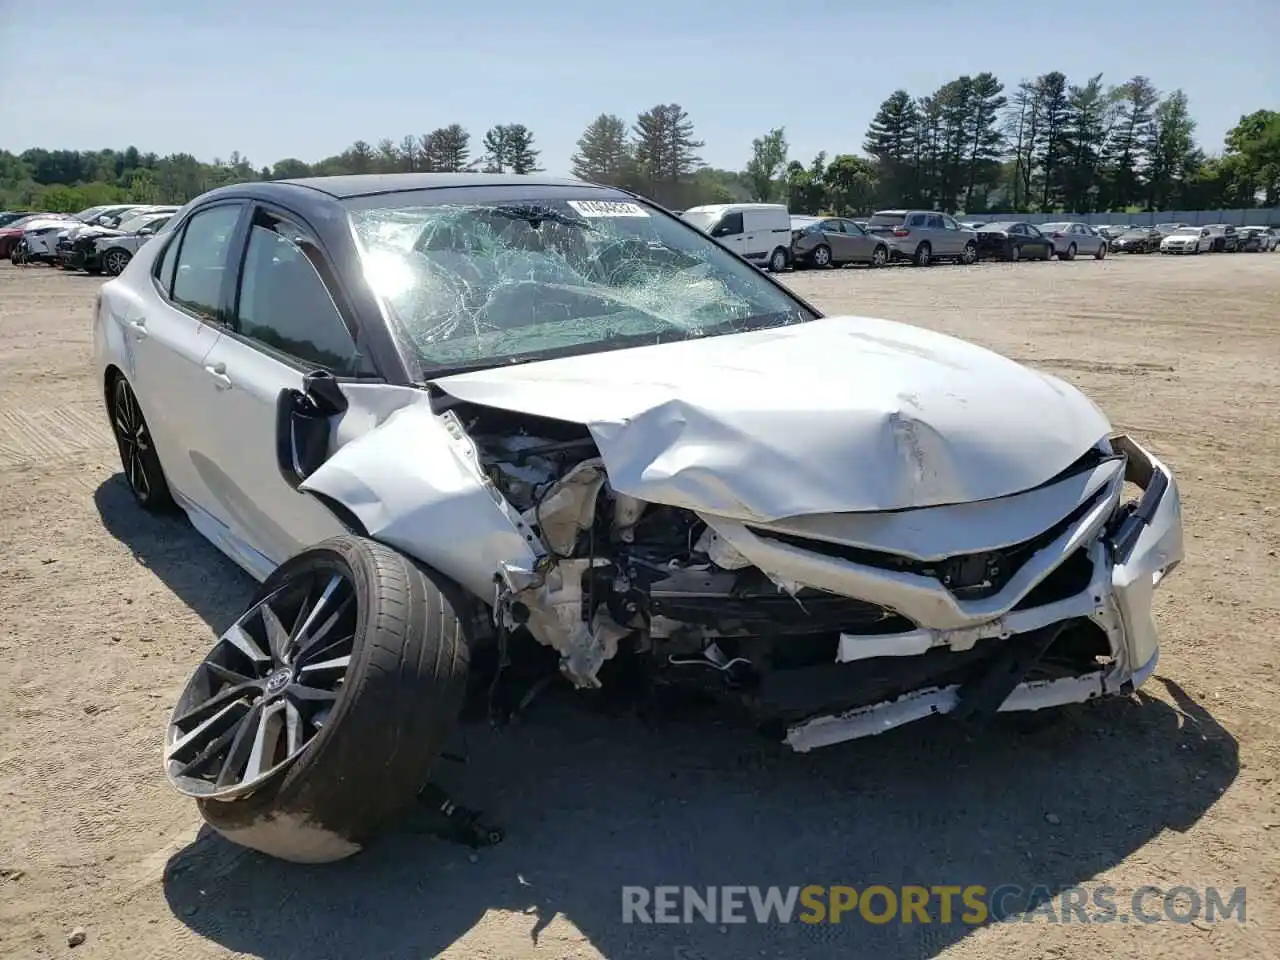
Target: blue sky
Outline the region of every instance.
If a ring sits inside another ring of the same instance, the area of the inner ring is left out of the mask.
[[[456,120],[472,131],[474,142],[494,122],[523,122],[533,130],[548,172],[563,174],[584,125],[603,111],[628,118],[658,102],[680,102],[690,112],[710,164],[740,169],[755,135],[785,125],[793,157],[807,161],[816,151],[857,151],[878,103],[899,85],[918,96],[963,73],[990,69],[1008,84],[1056,68],[1078,82],[1099,71],[1112,83],[1143,72],[1161,89],[1185,88],[1205,147],[1219,150],[1223,134],[1246,111],[1280,107],[1280,0],[1121,0],[1069,2],[915,0],[911,3],[754,0],[648,0],[610,5],[606,0],[490,0],[486,3],[431,0],[135,0],[39,2],[0,0],[0,54],[6,91],[0,101],[0,146],[15,151],[38,145],[81,149],[130,145],[162,153],[188,151],[205,160],[239,150],[259,167],[289,155],[312,161],[337,152],[353,141],[417,134]]]

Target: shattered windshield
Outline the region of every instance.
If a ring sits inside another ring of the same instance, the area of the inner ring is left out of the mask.
[[[757,269],[718,247],[703,235],[639,201],[557,198],[476,204],[448,203],[355,210],[350,214],[361,250],[366,281],[387,306],[395,329],[428,374],[736,332],[807,321],[815,315],[764,278]]]

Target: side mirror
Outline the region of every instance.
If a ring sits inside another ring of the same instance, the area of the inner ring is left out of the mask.
[[[337,380],[325,372],[319,371],[306,376],[302,390],[284,389],[278,395],[276,417],[276,441],[277,465],[286,483],[295,489],[322,465],[328,457],[332,418],[346,411],[348,402]]]
[[[155,233],[155,229],[150,226],[144,226],[137,231],[139,235],[150,235]]]

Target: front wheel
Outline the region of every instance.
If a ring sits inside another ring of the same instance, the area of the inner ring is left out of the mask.
[[[966,244],[962,251],[960,260],[963,265],[970,265],[975,264],[978,258],[976,244],[971,242]]]
[[[1096,260],[1100,260],[1104,259],[1107,253],[1107,244],[1104,243],[1099,245],[1094,255]]]
[[[887,247],[883,245],[877,245],[873,251],[870,263],[872,268],[877,268],[884,267],[889,261],[889,253]]]
[[[129,252],[121,249],[113,249],[106,252],[102,258],[103,267],[110,276],[119,276],[127,266],[132,256]]]
[[[788,263],[788,258],[786,252],[783,248],[779,247],[774,250],[770,258],[769,266],[772,273],[779,273],[784,271]]]
[[[176,789],[197,800],[203,819],[231,841],[281,859],[307,863],[329,862],[351,856],[396,814],[413,805],[463,704],[468,668],[468,647],[450,595],[455,588],[391,547],[349,534],[327,540],[292,557],[267,578],[250,608],[225,632],[189,680],[170,718],[165,747],[166,773]]]

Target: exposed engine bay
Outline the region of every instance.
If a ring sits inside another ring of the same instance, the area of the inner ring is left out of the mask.
[[[591,434],[579,425],[454,401],[446,404],[477,448],[481,470],[541,543],[542,553],[532,576],[496,578],[493,613],[498,629],[513,636],[522,631],[559,654],[560,672],[578,688],[599,688],[601,667],[624,651],[664,677],[733,693],[773,719],[791,722],[822,712],[876,703],[923,688],[963,682],[1008,644],[1006,636],[977,636],[958,646],[861,660],[858,664],[837,663],[841,637],[908,636],[916,624],[887,606],[789,582],[776,582],[728,543],[694,511],[642,501],[613,490]],[[1055,630],[1040,667],[1043,676],[1072,676],[1094,669],[1111,654],[1106,634],[1086,617]],[[999,555],[985,555],[921,568],[958,591],[980,591],[1008,578]],[[1090,569],[1083,554],[1072,583],[1062,583],[1063,590],[1084,588]]]

